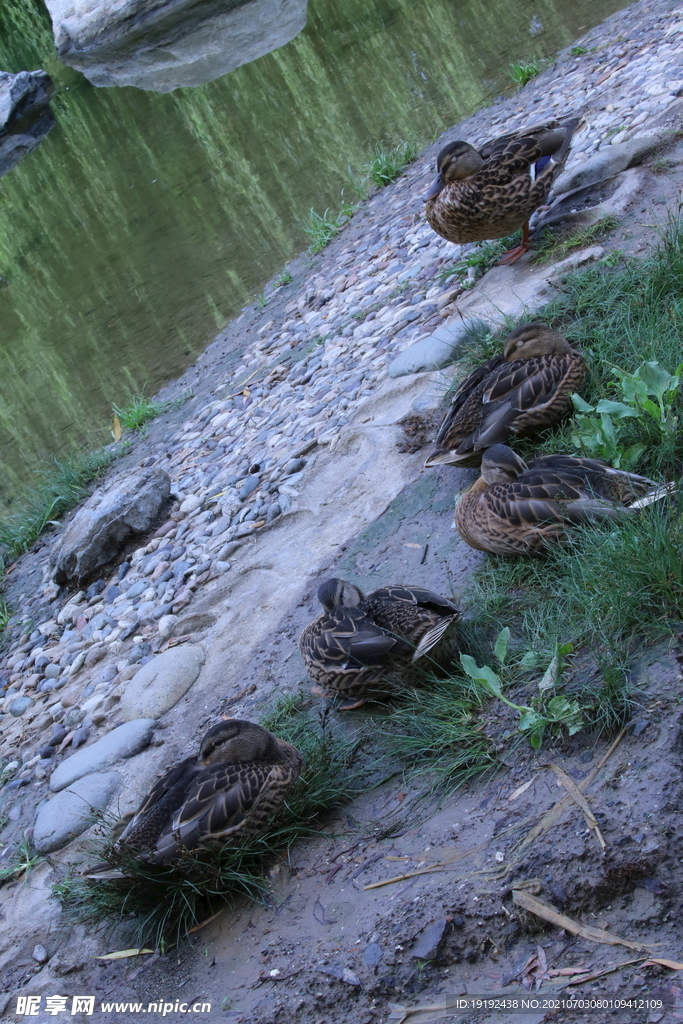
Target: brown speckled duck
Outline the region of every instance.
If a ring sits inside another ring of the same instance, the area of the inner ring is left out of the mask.
[[[543,456],[528,465],[506,445],[498,444],[487,450],[482,458],[482,475],[457,503],[455,514],[455,525],[465,542],[476,549],[504,555],[539,555],[556,545],[566,543],[568,532],[574,526],[617,517],[633,510],[628,506],[650,492],[664,490],[647,478],[615,469],[601,461],[567,455]]]
[[[257,724],[237,719],[228,719],[212,727],[202,738],[199,754],[187,758],[172,768],[154,785],[136,813],[121,822],[113,834],[118,834],[113,853],[126,849],[139,853],[140,858],[148,862],[158,862],[172,859],[184,850],[200,849],[217,844],[223,845],[262,831],[282,804],[287,791],[298,777],[303,766],[302,756],[295,748]],[[91,877],[107,877],[99,865],[86,873]]]
[[[486,448],[507,441],[511,436],[528,434],[556,423],[572,409],[570,394],[579,389],[585,374],[585,365],[582,357],[562,335],[540,323],[529,323],[518,326],[506,340],[502,355],[494,357],[471,373],[459,387],[443,420],[436,441],[436,449],[424,462],[427,467],[439,464],[479,465],[482,453]]]
[[[517,130],[486,143],[478,150],[465,141],[453,141],[442,148],[437,157],[437,175],[425,197],[427,220],[435,232],[450,241],[460,244],[504,237],[522,227],[523,241],[503,257],[500,263],[513,263],[528,249],[529,235],[528,221],[534,211],[546,202],[552,186],[567,160],[573,134],[581,122],[581,117],[572,116],[560,121],[556,120]]]
[[[377,589],[366,597],[357,586],[333,577],[321,584],[318,590],[318,598],[324,609],[323,614],[305,628],[300,637],[300,650],[310,678],[329,694],[336,694],[355,703],[347,703],[343,709],[360,706],[368,696],[382,696],[391,692],[394,684],[412,682],[415,662],[429,653],[435,659],[440,652],[439,645],[448,630],[451,644],[458,610],[452,602],[432,592],[416,586],[393,585]]]

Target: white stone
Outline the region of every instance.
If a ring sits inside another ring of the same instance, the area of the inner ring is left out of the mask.
[[[148,745],[156,723],[153,718],[137,718],[116,728],[91,745],[83,747],[62,762],[52,774],[50,781],[51,792],[58,792],[85,775],[101,771],[121,759],[127,758],[136,754]]]
[[[116,772],[89,774],[79,779],[40,807],[34,826],[33,843],[38,853],[49,853],[62,847],[86,830],[93,822],[93,810],[104,810],[120,783],[120,775]]]

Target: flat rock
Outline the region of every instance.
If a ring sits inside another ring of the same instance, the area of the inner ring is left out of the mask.
[[[140,669],[125,691],[119,706],[125,719],[129,720],[141,718],[158,718],[172,708],[185,694],[196,680],[205,661],[205,652],[200,645],[184,645],[167,650],[154,658]]]
[[[171,0],[165,3],[150,0],[45,0],[51,17],[58,55],[64,62],[80,71],[96,86],[131,86],[166,93],[181,86],[197,86],[214,79],[287,43],[302,30],[306,22],[307,0]]]
[[[478,318],[463,319],[457,318],[438,328],[432,333],[420,339],[397,356],[388,367],[389,377],[396,377],[444,367],[455,359],[462,344],[475,336],[488,332],[491,327]]]
[[[60,764],[51,775],[50,788],[53,792],[58,792],[85,775],[101,771],[121,759],[130,757],[141,751],[149,744],[156,722],[154,718],[137,718],[120,725],[91,745],[79,750]]]
[[[114,558],[132,535],[149,531],[170,494],[170,479],[162,469],[150,468],[131,474],[121,474],[105,489],[97,491],[83,506],[65,528],[53,550],[50,561],[54,580],[58,584],[88,576]]]
[[[444,918],[436,921],[425,927],[420,933],[411,952],[412,958],[428,961],[436,959],[440,945],[445,935],[448,925],[448,921]]]
[[[16,74],[0,71],[0,176],[11,170],[29,153],[36,148],[56,123],[54,115],[49,106],[50,101],[55,93],[55,87],[50,77],[44,70],[23,71]]]
[[[48,853],[60,848],[85,831],[92,823],[92,809],[105,810],[120,781],[120,775],[116,772],[87,774],[41,806],[35,821],[33,840],[37,853]]]
[[[553,190],[554,195],[560,195],[614,176],[626,169],[640,162],[644,157],[658,146],[662,140],[662,132],[633,138],[625,142],[601,148],[595,156],[561,174],[555,183]]]

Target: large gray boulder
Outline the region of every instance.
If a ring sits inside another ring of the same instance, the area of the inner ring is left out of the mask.
[[[131,86],[167,93],[181,86],[197,86],[212,80],[289,42],[305,26],[307,0],[142,0],[46,0],[52,23],[58,55],[64,62],[80,71],[96,86]]]
[[[55,93],[55,87],[49,75],[40,69],[32,72],[24,71],[16,74],[0,71],[0,177],[14,168],[23,158],[40,144],[47,133],[55,126],[55,117],[48,104]]]
[[[116,478],[106,490],[97,491],[76,514],[63,532],[52,553],[50,562],[55,582],[59,584],[86,578],[117,555],[132,535],[149,531],[170,494],[170,478],[162,469],[148,468],[129,476],[123,475]]]

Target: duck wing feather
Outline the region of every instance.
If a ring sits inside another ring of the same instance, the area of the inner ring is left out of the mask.
[[[235,764],[208,765],[195,777],[190,793],[158,839],[155,854],[160,860],[176,851],[179,846],[191,849],[206,839],[224,837],[241,828],[262,797],[274,771],[281,771],[282,766],[273,766],[267,763]]]

